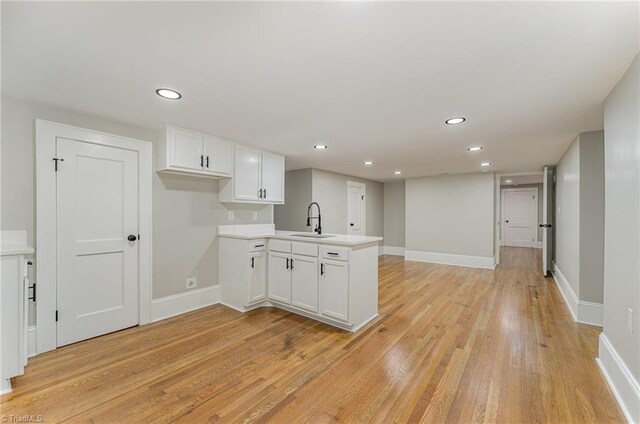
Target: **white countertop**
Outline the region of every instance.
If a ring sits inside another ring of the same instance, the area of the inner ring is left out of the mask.
[[[241,239],[246,239],[269,238],[301,242],[307,242],[334,245],[357,246],[367,244],[378,243],[384,239],[381,237],[360,236],[350,235],[324,234],[330,236],[325,238],[303,237],[296,236],[293,234],[306,234],[306,232],[294,231],[277,231],[271,226],[263,226],[244,225],[240,226],[219,226],[219,237],[223,237]]]

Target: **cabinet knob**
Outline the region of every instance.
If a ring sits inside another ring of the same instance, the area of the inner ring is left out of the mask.
[[[128,241],[133,242],[137,240],[137,239],[136,235],[132,234],[131,234],[127,237]]]

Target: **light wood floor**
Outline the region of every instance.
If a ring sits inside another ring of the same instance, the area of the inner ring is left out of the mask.
[[[389,255],[380,259],[380,317],[355,335],[276,309],[261,309],[244,315],[218,305],[143,327],[138,327],[75,344],[31,359],[25,375],[14,379],[14,392],[1,398],[2,415],[42,414],[47,422],[232,422],[319,423],[339,421],[392,423],[443,422],[621,422],[625,421],[596,366],[598,328],[574,324],[552,280],[541,277],[538,249],[504,248],[502,265],[495,271],[410,262]]]

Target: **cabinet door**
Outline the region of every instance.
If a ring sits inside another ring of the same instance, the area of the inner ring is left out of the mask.
[[[267,295],[267,273],[266,252],[257,252],[251,254],[250,261],[250,265],[251,269],[249,281],[249,297],[248,302],[251,303],[264,300]]]
[[[233,145],[227,141],[210,136],[204,136],[204,171],[219,175],[231,175],[233,162]]]
[[[290,261],[290,255],[277,253],[269,253],[268,270],[268,295],[270,299],[283,303],[290,304],[291,302],[291,271],[287,265]]]
[[[235,153],[234,184],[234,194],[235,200],[246,200],[254,201],[261,200],[259,196],[261,173],[261,154],[259,151],[240,146],[236,146]]]
[[[348,302],[349,289],[348,286],[349,281],[348,264],[349,263],[345,262],[322,260],[321,263],[319,290],[320,296],[320,311],[322,315],[332,318],[348,322],[349,317],[348,312],[349,307]]]
[[[265,196],[264,200],[268,202],[279,203],[284,203],[284,167],[285,163],[284,156],[267,152],[262,152],[262,189],[264,190]]]
[[[172,128],[169,135],[170,163],[171,167],[175,168],[179,168],[187,170],[202,170],[203,156],[203,137],[201,134],[180,129]]]
[[[292,294],[291,299],[294,306],[316,313],[318,312],[318,282],[319,278],[318,259],[309,257],[293,255],[292,260],[293,260],[292,279]]]

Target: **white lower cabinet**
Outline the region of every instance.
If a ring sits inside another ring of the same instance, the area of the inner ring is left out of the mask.
[[[323,259],[320,265],[320,313],[324,316],[345,321],[349,321],[349,266],[347,262],[343,262]]]
[[[291,304],[291,278],[290,261],[291,255],[287,253],[273,252],[269,252],[268,281],[268,295],[269,299],[286,304]]]
[[[376,242],[354,247],[336,246],[314,242],[296,242],[271,236],[267,242],[267,250],[256,251],[256,246],[265,245],[259,240],[248,241],[238,238],[220,236],[220,275],[221,303],[243,312],[259,306],[276,306],[353,332],[377,316],[378,284],[377,277],[378,247]],[[250,272],[243,271],[249,263]]]
[[[262,251],[263,252],[255,252],[250,254],[250,259],[249,294],[249,303],[252,303],[265,300],[267,297],[267,257],[266,252]]]
[[[319,263],[317,258],[294,255],[292,257],[292,265],[293,269],[291,273],[291,305],[311,312],[318,313],[318,300],[319,296],[318,291],[319,274],[318,273]]]

